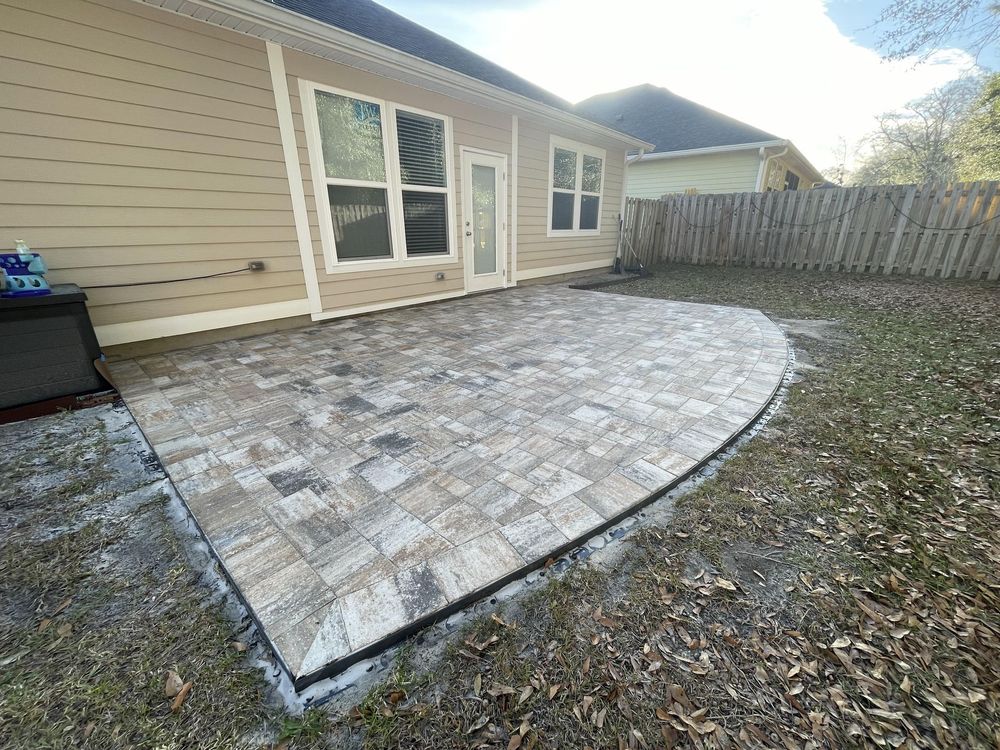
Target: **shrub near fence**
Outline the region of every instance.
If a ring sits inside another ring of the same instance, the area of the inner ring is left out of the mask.
[[[947,185],[858,187],[760,193],[669,195],[657,200],[628,198],[623,226],[622,253],[627,267],[637,260],[646,266],[661,262],[752,266],[997,280],[1000,276],[1000,182],[978,182]]]

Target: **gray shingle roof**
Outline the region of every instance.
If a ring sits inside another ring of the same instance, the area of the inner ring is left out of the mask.
[[[494,63],[370,0],[266,0],[273,5],[311,18],[496,86],[553,107],[578,114],[570,103]]]
[[[672,93],[666,89],[647,84],[594,96],[576,104],[576,111],[583,116],[594,119],[656,145],[655,152],[663,152],[778,140],[777,136],[727,116]]]

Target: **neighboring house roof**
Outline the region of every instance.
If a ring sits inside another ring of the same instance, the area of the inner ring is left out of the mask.
[[[576,104],[576,111],[586,117],[598,120],[615,129],[623,131],[655,145],[655,152],[687,150],[780,140],[777,136],[727,116],[659,87],[644,84],[637,86],[594,96]]]
[[[531,99],[581,116],[569,102],[553,94],[446,38],[370,0],[266,0],[274,5],[334,26],[345,31],[403,52]],[[620,127],[610,126],[620,131]]]

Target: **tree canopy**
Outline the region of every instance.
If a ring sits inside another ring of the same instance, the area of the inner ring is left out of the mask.
[[[903,110],[884,113],[878,119],[878,127],[863,143],[857,166],[848,179],[852,184],[898,184],[996,179],[1000,180],[1000,75],[962,78],[949,83],[912,102]]]
[[[962,180],[993,180],[1000,179],[1000,74],[995,74],[987,80],[978,97],[957,129],[953,138],[953,142],[956,153],[956,176]]]

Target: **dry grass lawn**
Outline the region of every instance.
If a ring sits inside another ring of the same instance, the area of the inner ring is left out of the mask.
[[[343,716],[316,709],[296,718],[268,709],[261,675],[229,646],[241,633],[224,618],[173,537],[160,499],[131,486],[128,507],[116,506],[125,491],[117,475],[138,470],[115,462],[115,438],[95,430],[76,437],[52,422],[1,442],[17,458],[5,468],[0,493],[0,745],[14,747],[191,747],[546,748],[913,747],[1000,748],[1000,286],[983,284],[745,269],[672,266],[656,269],[656,275],[607,292],[754,307],[788,321],[800,361],[796,380],[778,416],[711,479],[679,499],[672,523],[627,537],[623,564],[610,571],[584,562],[454,637],[444,658],[419,665],[405,648],[391,676]],[[162,693],[162,670],[171,665],[195,682],[183,709],[173,713]]]

